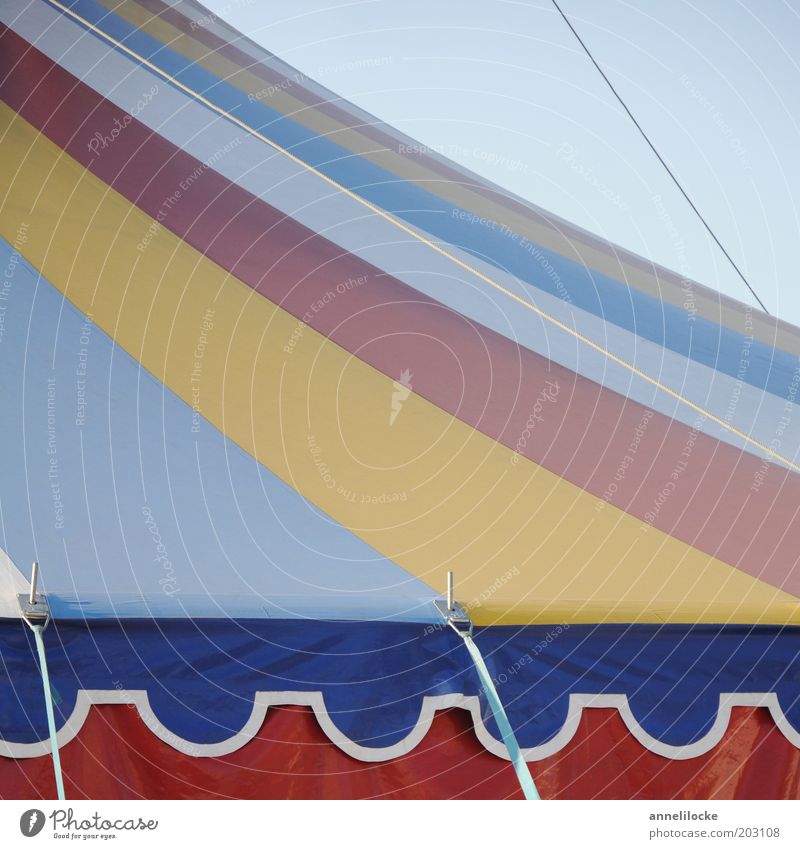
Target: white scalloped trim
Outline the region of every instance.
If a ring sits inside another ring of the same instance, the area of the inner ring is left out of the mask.
[[[382,762],[407,754],[421,742],[429,730],[436,711],[455,707],[467,710],[471,715],[478,739],[490,753],[508,760],[508,753],[503,743],[492,736],[483,722],[478,697],[455,694],[423,698],[419,719],[409,734],[396,744],[385,747],[368,747],[352,741],[340,731],[328,715],[322,692],[257,692],[249,720],[238,733],[219,743],[207,744],[193,743],[174,734],[157,719],[150,706],[147,691],[79,690],[72,714],[57,735],[60,749],[74,739],[83,725],[92,705],[113,704],[135,706],[144,723],[155,736],[177,750],[193,757],[216,757],[228,755],[245,745],[257,734],[262,725],[269,707],[287,705],[310,707],[325,735],[345,753],[363,762]],[[663,743],[646,732],[634,717],[625,694],[592,695],[588,694],[570,694],[567,720],[558,733],[546,743],[523,751],[526,761],[538,761],[557,753],[571,741],[577,731],[584,708],[617,708],[630,733],[648,750],[669,759],[684,760],[702,755],[714,748],[722,739],[729,725],[731,710],[735,706],[767,707],[777,727],[795,747],[800,748],[800,735],[787,720],[774,693],[722,693],[715,723],[704,737],[687,746],[674,746]],[[32,758],[48,755],[50,751],[49,739],[32,743],[13,743],[0,740],[0,755],[15,758]]]

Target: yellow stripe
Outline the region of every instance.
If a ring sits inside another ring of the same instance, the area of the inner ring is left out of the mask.
[[[459,259],[440,246],[375,205],[361,197],[307,163],[295,155],[179,81],[120,42],[116,40],[56,0],[47,0],[110,43],[222,116],[271,147],[349,197],[446,258],[547,321],[688,407],[794,471],[800,472],[800,466],[769,447],[673,390],[523,298],[510,291],[471,265]]]
[[[212,330],[200,365],[199,402],[202,413],[228,436],[337,521],[432,587],[443,587],[447,569],[456,570],[462,600],[479,602],[472,609],[476,622],[608,621],[800,621],[796,599],[654,529],[643,529],[639,521],[517,455],[412,392],[391,425],[393,382],[243,284],[140,211],[4,106],[0,110],[2,178],[9,188],[0,215],[2,233],[14,233],[23,219],[28,225],[24,254],[57,287],[170,389],[191,405],[195,353],[207,308],[214,309]],[[175,189],[164,185],[165,199]],[[291,354],[283,350],[295,339]]]
[[[624,280],[626,284],[682,309],[686,296],[679,286],[658,278],[652,271],[625,260],[624,254],[600,250],[576,231],[568,234],[542,219],[536,221],[471,190],[390,149],[376,149],[376,142],[292,96],[288,90],[276,89],[263,102],[319,135],[329,137],[344,148],[437,196],[464,209],[479,209],[481,216],[505,225],[532,242],[613,278]],[[247,94],[262,98],[267,85],[264,80],[206,46],[132,0],[98,0],[106,7],[139,29]],[[745,333],[745,313],[722,300],[711,299],[698,290],[695,294],[695,306],[702,317]],[[749,333],[769,345],[781,345],[787,351],[800,354],[800,338],[785,327],[778,327],[768,318],[758,313],[750,316]]]

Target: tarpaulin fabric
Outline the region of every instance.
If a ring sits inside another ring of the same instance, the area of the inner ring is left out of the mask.
[[[5,191],[0,208],[0,490],[2,557],[0,749],[0,795],[46,792],[44,711],[30,635],[14,614],[24,564],[37,557],[54,620],[45,634],[68,788],[73,795],[214,795],[219,780],[230,796],[511,796],[513,772],[469,658],[434,606],[450,569],[508,716],[545,797],[788,796],[797,793],[799,560],[791,529],[800,508],[800,330],[618,248],[494,186],[329,92],[189,0],[5,0],[0,11],[0,167]],[[117,775],[98,763],[116,733],[127,740]],[[293,744],[292,771],[275,766]]]
[[[171,206],[165,225],[257,290],[387,374],[400,359],[415,376],[414,391],[513,450],[542,391],[545,407],[568,396],[570,416],[551,409],[536,422],[536,439],[523,447],[525,456],[659,528],[762,578],[769,576],[790,592],[798,578],[780,565],[794,563],[789,537],[781,533],[797,506],[800,483],[795,476],[774,471],[753,493],[751,482],[761,478],[759,460],[709,440],[621,396],[601,392],[598,385],[464,321],[443,320],[440,306],[323,239],[239,188],[134,121],[102,156],[93,155],[92,117],[111,126],[116,115],[114,107],[32,48],[27,50],[7,34],[8,56],[32,76],[48,78],[48,98],[25,99],[22,88],[8,96],[22,114],[86,166],[155,217],[160,211],[162,183],[180,185],[185,175],[203,171]],[[665,484],[688,445],[695,459],[682,470],[682,484],[699,504],[715,504],[710,522],[701,511],[684,511],[685,501],[660,497]],[[574,412],[594,408],[597,419],[618,422],[601,457],[586,436],[586,419]],[[616,456],[625,457],[633,446],[639,462],[625,464],[625,474],[620,476]],[[416,329],[413,349],[401,341],[412,321]],[[387,341],[373,342],[375,323],[379,318]],[[14,92],[12,74],[3,83],[4,91]],[[470,382],[463,382],[462,370],[469,365]],[[496,371],[514,379],[493,381]],[[754,505],[770,504],[766,517]],[[275,238],[259,238],[266,227]],[[309,310],[309,305],[324,304],[325,309]],[[332,278],[343,280],[331,291]],[[153,175],[143,186],[142,175]],[[475,350],[476,337],[483,351]]]

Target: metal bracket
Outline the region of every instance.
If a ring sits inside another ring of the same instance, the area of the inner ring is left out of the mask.
[[[50,617],[50,612],[48,603],[44,595],[37,593],[38,573],[39,571],[38,562],[34,561],[32,568],[31,585],[30,593],[26,594],[20,594],[17,596],[20,609],[22,616],[31,624],[40,624],[45,626],[49,623]]]
[[[467,634],[471,635],[473,630],[473,625],[466,611],[459,602],[454,602],[452,608],[448,609],[447,602],[443,599],[435,599],[434,604],[448,625],[454,629],[459,634]]]
[[[18,594],[18,600],[22,616],[28,620],[40,624],[47,622],[50,617],[49,606],[44,596],[40,594],[36,596],[33,604],[31,604],[28,594]]]
[[[459,603],[454,600],[454,590],[453,571],[447,572],[447,599],[434,599],[434,604],[446,622],[451,627],[460,635],[466,634],[471,636],[473,631],[473,625],[464,607]]]

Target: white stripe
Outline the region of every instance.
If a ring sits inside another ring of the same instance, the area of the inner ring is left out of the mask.
[[[507,747],[492,735],[485,726],[478,697],[455,694],[423,697],[418,721],[406,737],[391,746],[371,747],[355,742],[341,732],[329,715],[322,692],[277,691],[256,693],[251,714],[243,728],[226,740],[211,744],[196,743],[176,735],[160,722],[150,706],[146,690],[78,690],[74,709],[57,736],[59,749],[75,739],[87,718],[92,705],[135,705],[143,721],[153,734],[176,750],[192,757],[221,757],[229,755],[249,743],[260,731],[270,707],[285,706],[306,706],[311,708],[323,732],[338,748],[359,761],[374,763],[395,759],[412,752],[426,736],[439,709],[462,708],[470,713],[478,739],[485,749],[498,757],[508,760]],[[526,761],[535,762],[552,756],[568,745],[578,731],[584,708],[616,708],[629,731],[645,749],[672,760],[686,760],[706,754],[721,742],[728,728],[732,707],[767,707],[779,730],[793,746],[800,748],[800,735],[783,713],[776,692],[765,693],[720,693],[716,720],[703,737],[688,745],[677,746],[664,743],[651,735],[638,723],[624,694],[570,694],[567,717],[560,731],[546,743],[522,751]],[[49,739],[26,744],[0,740],[0,756],[24,759],[49,755]]]

